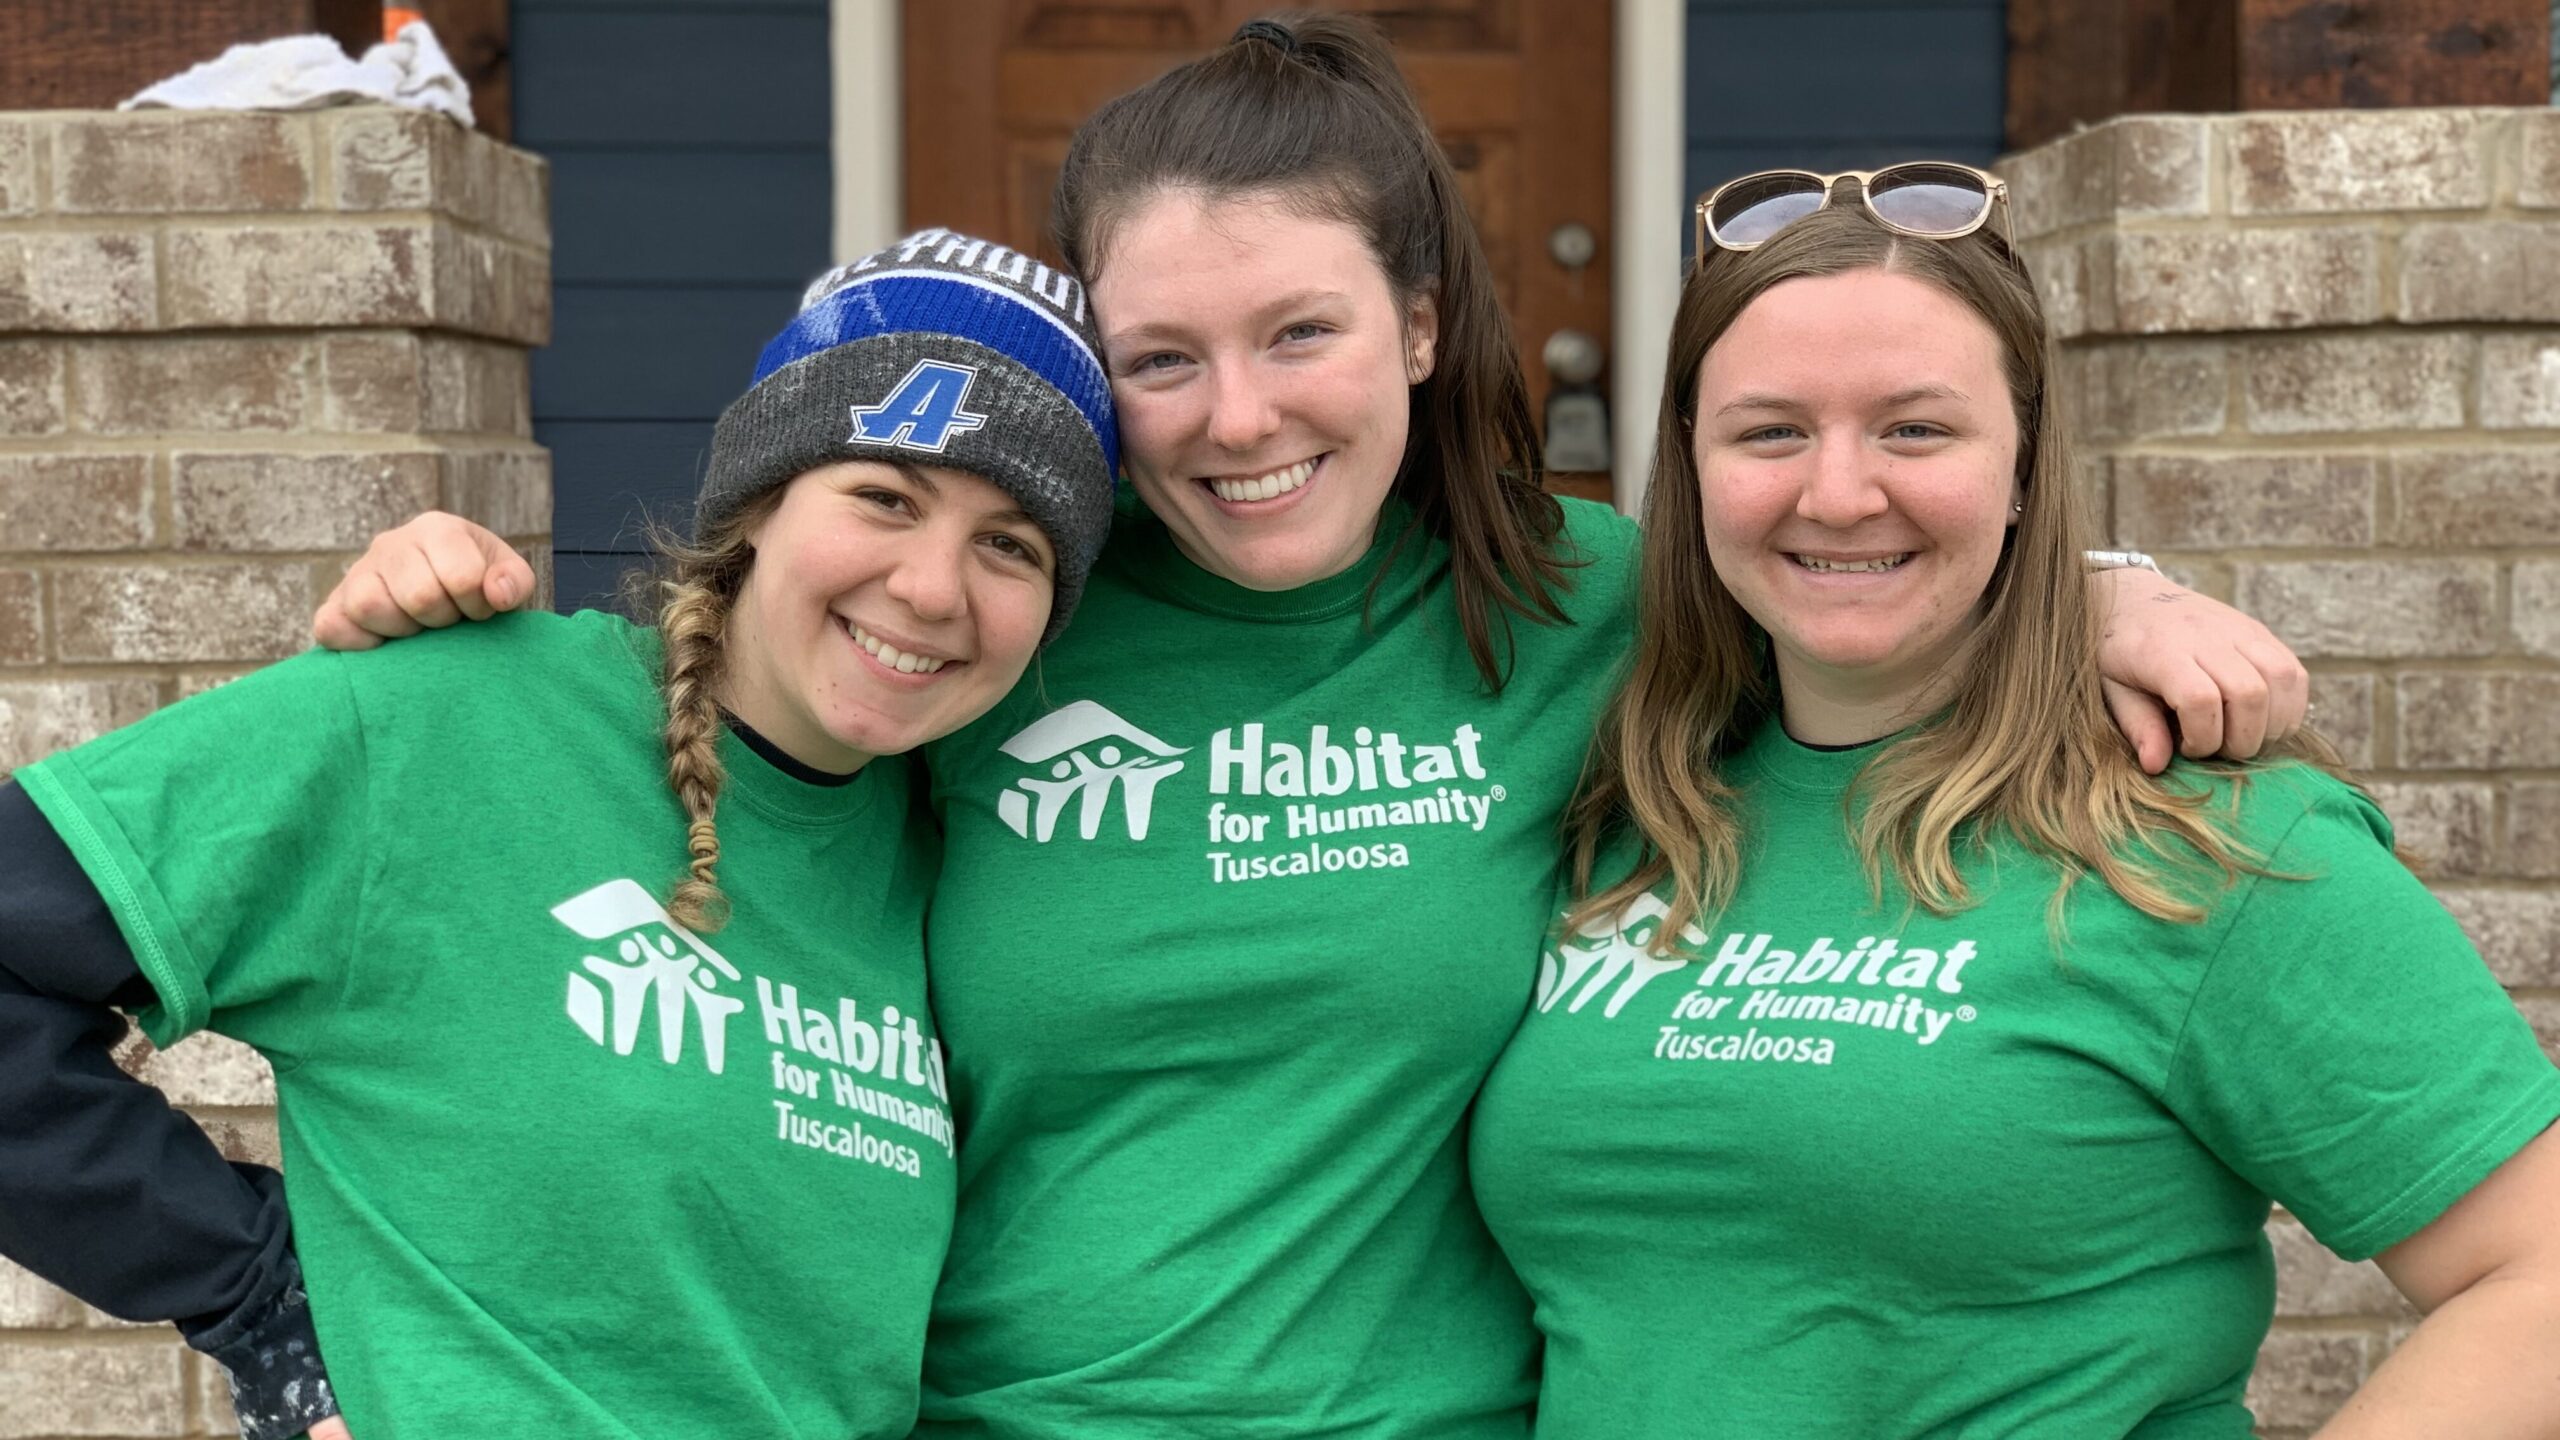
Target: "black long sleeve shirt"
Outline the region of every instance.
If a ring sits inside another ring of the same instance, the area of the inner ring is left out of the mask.
[[[190,1344],[219,1361],[231,1376],[245,1440],[282,1440],[337,1412],[312,1328],[279,1174],[270,1168],[226,1161],[196,1123],[117,1065],[109,1053],[128,1025],[119,1013],[157,1000],[102,898],[54,829],[19,786],[0,782],[0,1253],[99,1309],[128,1320],[173,1320]]]

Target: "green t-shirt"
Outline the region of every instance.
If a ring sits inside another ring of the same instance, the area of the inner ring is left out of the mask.
[[[1518,1437],[1526,1432],[1535,1347],[1524,1295],[1483,1229],[1462,1174],[1461,1116],[1526,1004],[1555,871],[1557,825],[1627,634],[1634,529],[1604,507],[1568,501],[1575,570],[1570,626],[1515,622],[1516,667],[1498,699],[1473,669],[1450,597],[1446,547],[1415,542],[1387,562],[1394,511],[1370,560],[1335,578],[1286,593],[1252,593],[1193,567],[1144,514],[1124,515],[1070,630],[1007,703],[930,754],[948,859],[930,925],[931,973],[963,1130],[960,1212],[927,1351],[923,1434],[1023,1437]]]
[[[2560,1075],[2443,909],[2391,855],[2383,816],[2347,786],[2296,765],[2258,769],[2239,787],[2237,832],[2291,879],[2245,878],[2196,926],[2152,920],[2088,879],[2074,893],[2061,952],[2045,925],[2055,870],[2005,839],[1963,862],[1979,903],[1947,919],[1869,896],[1843,821],[1842,794],[1873,749],[1828,753],[1796,745],[1773,723],[1730,765],[1746,842],[1734,900],[1658,961],[1644,953],[1664,914],[1657,898],[1553,947],[1540,963],[1539,1000],[1484,1090],[1473,1128],[1472,1172],[1485,1215],[1534,1298],[1546,1348],[1538,1434],[1558,1440],[1654,1433],[1744,1437],[2248,1437],[2242,1390],[2273,1310],[2274,1268],[2263,1228],[2273,1196],[2342,1256],[2364,1258],[2407,1238],[2560,1115]]]
[[[903,762],[880,761],[840,788],[797,781],[725,734],[720,872],[735,918],[708,940],[678,928],[657,904],[684,862],[684,818],[664,779],[655,633],[589,614],[516,616],[354,655],[307,653],[17,773],[106,898],[161,1002],[140,1018],[159,1044],[208,1027],[255,1045],[274,1064],[287,1188],[316,1328],[352,1432],[369,1440],[435,1436],[904,1436],[913,1420],[929,1294],[946,1247],[954,1173],[944,1077],[923,1002],[922,919],[936,860]]]

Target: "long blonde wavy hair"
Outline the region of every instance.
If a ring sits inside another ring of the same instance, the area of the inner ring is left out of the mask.
[[[1988,232],[1951,242],[1900,237],[1851,206],[1835,205],[1793,224],[1751,252],[1714,251],[1686,280],[1676,316],[1644,525],[1638,637],[1627,674],[1600,727],[1566,826],[1578,927],[1671,880],[1673,892],[1657,949],[1688,924],[1717,915],[1733,894],[1741,852],[1732,791],[1718,779],[1718,763],[1747,740],[1777,702],[1763,634],[1717,576],[1705,546],[1693,429],[1705,355],[1755,298],[1788,279],[1878,269],[1907,275],[1945,291],[1981,317],[1997,337],[2018,423],[2020,512],[1990,579],[1979,622],[1951,661],[1958,683],[1943,714],[1883,748],[1857,775],[1845,818],[1878,901],[1888,867],[1914,902],[1945,915],[1972,901],[1956,851],[1993,831],[2007,831],[2062,871],[2048,918],[2059,931],[2071,885],[2091,872],[2128,904],[2166,921],[2200,921],[2212,888],[2264,870],[2203,786],[2143,775],[2105,711],[2095,657],[2103,621],[2089,595],[2082,556],[2096,534],[2087,497],[2075,480],[2051,389],[2047,325],[2029,277]],[[1637,869],[1594,895],[1591,888],[1600,853],[1629,828],[1641,838]],[[2335,752],[2308,732],[2270,750],[2335,769]]]

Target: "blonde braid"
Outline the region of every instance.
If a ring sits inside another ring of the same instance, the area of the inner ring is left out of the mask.
[[[669,782],[688,816],[686,873],[672,890],[667,911],[677,922],[700,935],[715,932],[730,919],[729,901],[716,879],[720,848],[714,813],[727,777],[717,747],[724,724],[720,696],[726,673],[727,626],[756,555],[751,538],[758,525],[778,507],[783,490],[777,486],[756,497],[730,516],[688,539],[653,524],[650,537],[660,559],[654,576],[641,571],[625,578],[624,603],[632,613],[643,613],[653,597],[664,655],[665,742]]]
[[[666,583],[659,624],[665,652],[666,745],[669,781],[688,814],[689,873],[674,887],[668,912],[680,923],[698,933],[712,933],[726,923],[730,906],[715,877],[720,845],[713,816],[726,776],[717,746],[722,723],[717,696],[723,665],[722,642],[731,599],[703,578],[682,573]]]

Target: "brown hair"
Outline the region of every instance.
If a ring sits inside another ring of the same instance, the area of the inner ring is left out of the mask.
[[[659,564],[625,582],[626,603],[643,611],[654,593],[656,622],[665,655],[661,683],[666,713],[664,732],[669,784],[687,813],[688,867],[671,892],[667,911],[678,923],[699,934],[714,933],[728,921],[729,903],[715,874],[720,852],[714,813],[727,776],[717,746],[724,722],[718,697],[725,672],[725,639],[729,618],[753,561],[752,531],[779,505],[784,488],[774,486],[733,514],[687,539],[657,527],[650,536]]]
[[[1410,429],[1393,492],[1413,508],[1417,526],[1450,544],[1454,596],[1471,655],[1488,686],[1498,691],[1507,675],[1510,616],[1561,624],[1566,562],[1558,557],[1562,508],[1541,489],[1542,457],[1509,322],[1499,308],[1489,263],[1454,176],[1382,33],[1365,21],[1337,15],[1289,14],[1250,21],[1222,47],[1108,103],[1075,132],[1057,182],[1052,224],[1061,255],[1090,284],[1101,272],[1115,227],[1164,190],[1187,190],[1213,201],[1259,196],[1359,231],[1403,305],[1428,295],[1437,309],[1440,331],[1430,375],[1410,389]]]
[[[1950,663],[1958,685],[1943,715],[1880,750],[1852,785],[1854,836],[1871,886],[1880,899],[1887,864],[1913,900],[1942,915],[1970,903],[1953,847],[1969,826],[2002,827],[2063,871],[2049,917],[2058,928],[2071,884],[2091,871],[2128,904],[2164,920],[2201,920],[2194,882],[2264,872],[2201,788],[2143,775],[2105,712],[2095,658],[2102,620],[2088,595],[2082,554],[2095,530],[2052,404],[2046,321],[2026,272],[1990,233],[1947,242],[1897,237],[1852,205],[1833,204],[1746,253],[1713,251],[1685,282],[1675,321],[1645,521],[1638,638],[1629,673],[1603,722],[1567,824],[1576,893],[1587,896],[1567,923],[1587,924],[1670,878],[1675,889],[1657,946],[1730,900],[1740,857],[1732,792],[1717,779],[1717,762],[1747,740],[1777,701],[1760,631],[1716,574],[1705,547],[1693,428],[1706,353],[1755,299],[1785,280],[1875,269],[1910,275],[1966,304],[1997,336],[2018,424],[2020,512],[1987,585],[1981,619]],[[1630,826],[1642,837],[1642,861],[1634,873],[1592,896],[1593,869],[1603,845]],[[2276,750],[2335,769],[2336,755],[2308,732]]]

